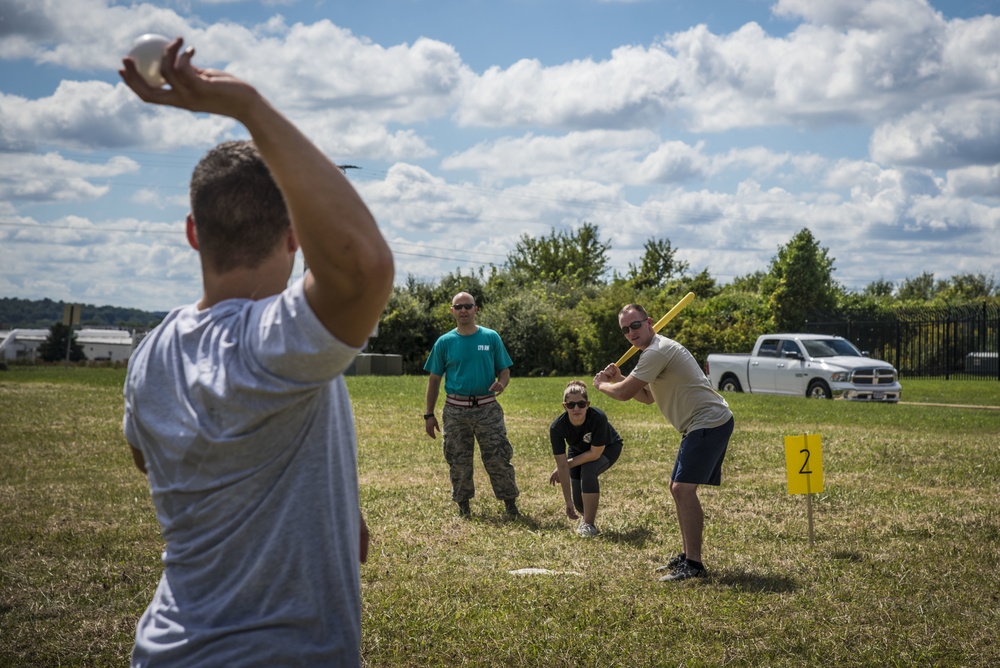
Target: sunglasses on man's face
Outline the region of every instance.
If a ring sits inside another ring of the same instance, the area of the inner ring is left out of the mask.
[[[585,401],[578,401],[574,402],[563,402],[567,409],[580,408],[586,408],[589,402]]]
[[[460,303],[458,304],[453,304],[452,308],[456,310],[470,310],[475,307],[476,304]]]
[[[631,323],[626,327],[621,327],[621,332],[627,336],[630,330],[638,330],[646,322],[646,318],[641,320],[638,320]]]

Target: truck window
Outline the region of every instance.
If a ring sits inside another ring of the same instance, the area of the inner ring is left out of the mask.
[[[785,356],[785,353],[796,353],[801,354],[800,348],[796,342],[791,340],[785,340],[781,342],[779,354],[781,357]]]
[[[779,341],[775,339],[776,340],[766,340],[761,343],[758,353],[759,357],[778,357],[778,349]]]
[[[861,353],[849,342],[843,339],[819,339],[815,340],[807,340],[803,342],[810,357],[818,358],[821,357],[844,356],[851,356],[860,357]]]

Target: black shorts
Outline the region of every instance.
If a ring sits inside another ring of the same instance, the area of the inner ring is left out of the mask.
[[[717,486],[721,484],[721,468],[734,427],[734,417],[724,424],[713,428],[696,430],[688,433],[682,439],[671,477],[671,481],[694,484],[705,484]]]

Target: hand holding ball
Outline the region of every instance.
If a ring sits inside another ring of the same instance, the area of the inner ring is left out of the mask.
[[[128,54],[134,62],[139,73],[150,86],[159,87],[163,86],[166,82],[161,73],[160,64],[166,48],[170,43],[169,39],[161,35],[153,34],[146,34],[141,36],[136,40]]]

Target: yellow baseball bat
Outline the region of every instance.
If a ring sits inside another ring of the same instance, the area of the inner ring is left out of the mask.
[[[653,325],[653,330],[657,333],[694,299],[696,294],[689,292],[669,311]],[[633,345],[615,364],[619,368],[639,350]]]

